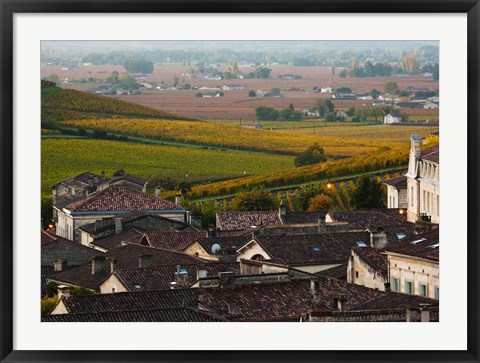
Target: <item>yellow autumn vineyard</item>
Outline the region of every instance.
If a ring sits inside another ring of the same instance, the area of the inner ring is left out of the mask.
[[[376,150],[380,147],[388,145],[392,146],[392,142],[385,142],[379,143],[375,140],[364,138],[353,138],[334,136],[320,136],[295,134],[284,131],[277,131],[259,130],[205,121],[182,121],[172,120],[114,118],[116,119],[108,119],[71,120],[62,122],[63,126],[96,130],[104,130],[108,132],[140,137],[227,148],[243,150],[250,150],[292,155],[298,154],[317,141],[329,155],[340,156],[349,156],[365,154]],[[393,147],[402,143],[394,144]]]

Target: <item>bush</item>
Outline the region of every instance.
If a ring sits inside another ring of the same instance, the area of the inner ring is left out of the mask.
[[[326,161],[327,157],[325,155],[324,149],[315,143],[302,153],[294,159],[294,163],[296,167],[314,164]]]

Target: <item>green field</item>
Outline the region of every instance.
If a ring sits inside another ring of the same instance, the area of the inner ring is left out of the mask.
[[[182,180],[188,174],[187,180],[191,182],[226,179],[243,176],[244,171],[249,175],[267,173],[282,169],[293,167],[293,156],[272,155],[249,152],[224,151],[168,146],[139,144],[114,141],[70,139],[42,139],[42,193],[50,193],[50,185],[58,181],[85,171],[97,172],[106,171],[108,177],[115,171],[122,168],[127,172],[151,180],[156,177],[168,176]]]

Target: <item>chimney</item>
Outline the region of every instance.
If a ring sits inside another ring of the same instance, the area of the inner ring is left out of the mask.
[[[219,272],[219,283],[220,287],[226,289],[233,288],[235,284],[235,279],[234,272]]]
[[[151,263],[151,262],[153,255],[149,254],[144,254],[139,256],[139,268],[141,268],[150,267]]]
[[[228,314],[230,315],[234,315],[238,313],[238,304],[235,302],[232,302],[228,303]]]
[[[327,232],[326,223],[326,216],[319,216],[318,221],[318,233],[325,233]]]
[[[162,197],[161,196],[161,189],[160,187],[156,187],[155,190],[155,196],[158,198]]]
[[[175,204],[179,206],[180,206],[181,202],[181,196],[182,195],[179,194],[175,195]]]
[[[94,181],[92,176],[89,176],[88,180],[88,184],[90,188],[93,188],[94,186]]]
[[[113,258],[112,258],[110,262],[110,271],[111,273],[115,272],[115,271],[117,268],[117,259]]]
[[[371,228],[369,229],[370,235],[370,246],[377,249],[383,249],[387,244],[387,235],[385,231],[382,227],[377,227],[379,228]]]
[[[217,233],[215,228],[211,227],[213,228],[208,228],[206,235],[207,238],[212,238],[216,237]]]
[[[183,268],[179,265],[176,266],[175,280],[174,287],[177,288],[185,288],[189,286],[189,279],[188,272],[186,268]]]
[[[57,291],[57,297],[59,301],[62,297],[68,298],[70,295],[70,290],[68,286],[64,285],[59,285]]]
[[[341,294],[337,296],[339,297],[334,298],[334,311],[338,311],[341,312],[346,311],[346,296],[342,294]]]
[[[283,200],[282,200],[279,207],[279,217],[282,221],[282,217],[285,217],[287,213],[287,211],[286,207],[283,202]]]
[[[65,271],[67,267],[67,260],[65,259],[56,259],[54,263],[54,271],[57,272]]]
[[[99,182],[99,180],[98,176],[94,176],[94,185],[97,186]]]
[[[123,225],[122,220],[124,219],[120,217],[116,217],[118,218],[115,218],[115,234],[117,235],[121,233],[122,233],[123,229]]]
[[[219,257],[218,256],[219,262],[229,263],[228,262],[234,263],[237,262],[236,247],[234,246],[231,247],[223,249],[220,250]]]
[[[102,256],[97,256],[92,259],[92,265],[91,274],[94,275],[99,274],[106,271],[106,258]]]
[[[195,227],[202,227],[202,221],[201,216],[197,215],[192,215],[191,218],[191,225]]]
[[[101,174],[101,178],[104,179],[105,179],[105,171],[102,171]]]
[[[420,149],[420,138],[418,134],[412,134],[411,137],[411,150],[410,152],[413,157],[418,160],[420,157],[421,152]]]
[[[317,279],[312,279],[311,281],[310,288],[311,296],[311,300],[312,304],[318,304],[319,302],[319,289],[320,291],[319,280]]]

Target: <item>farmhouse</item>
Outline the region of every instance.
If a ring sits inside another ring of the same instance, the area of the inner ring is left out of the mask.
[[[389,113],[384,116],[384,124],[388,124],[399,123],[401,122],[401,118],[399,117],[395,117]]]
[[[241,90],[245,88],[244,86],[236,84],[229,84],[231,85],[226,85],[222,87],[222,89],[227,91],[232,90]]]

